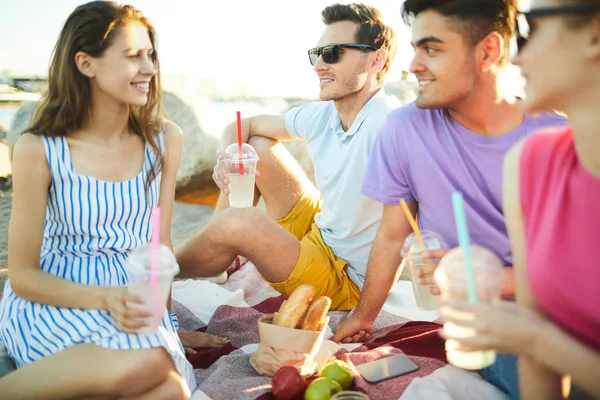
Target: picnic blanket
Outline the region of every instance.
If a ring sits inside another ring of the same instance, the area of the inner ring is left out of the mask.
[[[238,271],[232,274],[226,283],[219,285],[202,280],[176,281],[173,286],[173,309],[179,317],[181,329],[203,331],[229,339],[230,343],[219,349],[203,349],[188,358],[193,365],[198,387],[192,399],[232,399],[267,400],[273,398],[270,392],[271,378],[260,376],[249,363],[249,357],[258,347],[259,338],[257,320],[263,315],[277,311],[284,299],[265,282],[251,263],[247,263]],[[368,341],[362,344],[340,345],[325,339],[316,360],[324,363],[331,357],[336,357],[349,363],[351,367],[403,352],[420,368],[416,372],[374,384],[368,383],[356,373],[355,388],[368,394],[371,399],[378,400],[414,399],[423,400],[472,399],[509,400],[508,396],[484,380],[476,373],[455,368],[447,363],[443,341],[439,335],[440,326],[435,312],[419,310],[416,306],[410,282],[399,281],[375,323],[372,334]],[[331,311],[327,338],[332,336],[331,329],[348,317],[349,312]]]

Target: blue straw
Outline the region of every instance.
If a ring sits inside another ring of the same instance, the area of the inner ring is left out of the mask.
[[[467,284],[469,301],[472,303],[477,303],[477,292],[470,249],[469,233],[464,208],[462,192],[455,191],[452,195],[452,200],[459,243],[463,251],[467,277]]]

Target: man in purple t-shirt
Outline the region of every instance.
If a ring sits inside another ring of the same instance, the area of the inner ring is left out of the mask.
[[[511,251],[502,212],[501,193],[502,166],[504,155],[518,141],[541,128],[564,123],[564,119],[554,114],[527,116],[517,105],[517,99],[502,92],[503,77],[507,63],[516,8],[515,1],[495,0],[462,3],[451,0],[406,0],[402,11],[405,22],[412,27],[412,42],[415,52],[410,68],[419,81],[419,94],[416,102],[391,112],[372,149],[362,188],[363,194],[384,204],[384,213],[371,252],[360,300],[353,315],[337,327],[333,340],[356,342],[364,340],[372,329],[373,323],[399,276],[400,252],[403,241],[412,231],[399,203],[400,198],[406,200],[413,215],[418,212],[419,227],[439,233],[452,248],[458,244],[451,201],[452,191],[462,191],[472,241],[495,252],[507,267],[512,265]],[[514,282],[511,268],[506,267],[508,280],[503,290],[503,297],[514,298]],[[433,265],[423,278],[423,284],[432,284]],[[443,251],[431,256],[441,257]]]

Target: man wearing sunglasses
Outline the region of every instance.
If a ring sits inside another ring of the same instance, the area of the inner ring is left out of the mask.
[[[299,285],[307,283],[315,286],[318,295],[332,298],[332,309],[349,310],[357,304],[372,242],[383,211],[382,205],[360,194],[360,188],[372,145],[388,113],[401,105],[397,99],[384,93],[382,86],[397,48],[394,31],[383,23],[379,11],[362,4],[336,5],[323,9],[322,18],[326,26],[317,47],[308,50],[308,57],[317,75],[321,102],[307,104],[282,115],[258,116],[242,120],[243,141],[251,144],[259,155],[255,202],[261,195],[266,202],[267,214],[255,208],[241,209],[228,208],[228,180],[220,163],[215,168],[214,179],[222,190],[214,219],[199,233],[176,251],[183,276],[214,276],[225,270],[238,255],[244,256],[254,263],[261,274],[277,291],[288,296]],[[314,164],[318,190],[306,176],[296,161],[278,141],[305,139]],[[236,124],[231,124],[223,133],[223,147],[236,142]]]
[[[516,15],[516,0],[405,0],[403,7],[403,19],[412,29],[412,44],[416,52],[410,67],[419,82],[419,93],[416,102],[391,112],[373,148],[362,188],[363,194],[384,204],[384,214],[372,248],[363,292],[355,313],[337,329],[334,339],[349,342],[363,341],[364,337],[360,332],[369,332],[386,299],[398,277],[401,261],[400,250],[404,240],[412,231],[399,203],[401,198],[407,202],[413,215],[417,214],[420,228],[437,232],[452,247],[457,247],[458,241],[451,200],[452,192],[457,190],[463,193],[468,224],[472,242],[492,250],[501,258],[506,268],[507,283],[503,289],[503,297],[515,299],[511,251],[502,211],[501,180],[504,155],[517,142],[543,127],[564,124],[564,119],[554,114],[525,115],[518,105],[518,101],[508,89],[505,78]],[[438,264],[430,262],[430,267],[421,271],[421,284],[434,285],[432,274]],[[448,250],[429,252],[430,259],[440,259]]]

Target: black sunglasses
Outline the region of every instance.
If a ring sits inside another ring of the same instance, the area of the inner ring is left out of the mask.
[[[308,54],[311,65],[315,65],[319,57],[322,56],[323,60],[326,64],[333,64],[339,61],[340,53],[340,48],[346,48],[364,50],[378,50],[373,46],[365,44],[348,43],[343,44],[335,44],[327,45],[320,47],[316,47],[309,50]]]
[[[583,14],[596,12],[600,11],[600,6],[588,4],[581,4],[577,5],[538,8],[525,12],[517,12],[516,31],[517,47],[518,51],[521,51],[528,41],[531,34],[531,23],[532,19],[541,17],[562,15],[571,14]]]

